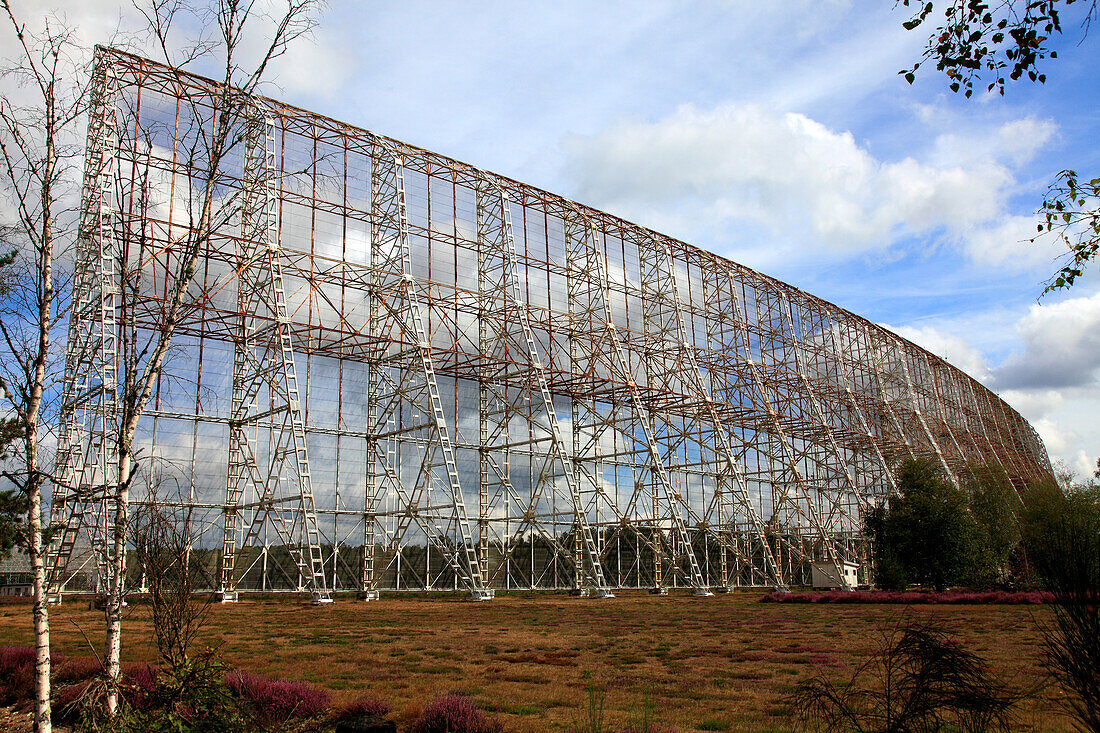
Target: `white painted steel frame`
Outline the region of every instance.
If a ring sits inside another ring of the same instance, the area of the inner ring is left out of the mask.
[[[196,535],[189,561],[212,565],[227,598],[246,590],[311,591],[319,601],[349,589],[370,600],[385,590],[464,590],[477,599],[490,599],[496,589],[557,588],[604,597],[617,588],[689,588],[700,594],[741,585],[785,586],[808,582],[810,562],[866,564],[865,512],[893,491],[895,463],[906,456],[934,459],[954,481],[976,460],[1002,467],[1017,486],[1049,473],[1049,462],[1035,431],[995,395],[948,364],[876,325],[762,274],[615,217],[435,154],[269,100],[256,100],[247,154],[230,164],[219,185],[244,191],[236,229],[213,236],[194,287],[195,298],[178,332],[178,354],[149,411],[141,438],[151,475],[172,476],[183,487],[178,497],[159,499],[184,509]],[[181,107],[202,111],[215,85],[121,52],[97,54],[53,512],[65,527],[51,553],[53,591],[93,586],[107,555],[76,550],[80,546],[102,547],[109,532],[101,488],[109,482],[116,403],[119,268],[133,267],[125,245],[132,227],[178,237],[177,202],[169,196],[135,220],[135,201],[150,195],[133,173],[139,155],[173,192],[194,173],[179,161]],[[133,314],[140,328],[155,328],[159,283],[172,263],[169,245],[143,261]]]

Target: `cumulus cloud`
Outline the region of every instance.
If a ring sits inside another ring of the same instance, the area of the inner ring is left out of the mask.
[[[964,247],[971,259],[978,264],[1011,269],[1024,269],[1039,265],[1051,267],[1050,263],[1065,250],[1052,238],[1041,238],[1032,244],[1031,240],[1036,234],[1036,227],[1040,220],[1039,216],[1008,215],[998,222],[976,228],[964,235]]]
[[[937,110],[928,121],[931,123],[955,127],[962,125],[964,129],[937,135],[927,157],[931,165],[969,164],[996,159],[1010,166],[1020,166],[1032,160],[1054,136],[1058,126],[1052,121],[1028,117],[1007,121],[992,131],[973,126],[965,127],[966,123],[950,114],[944,119],[934,119],[941,110]]]
[[[989,370],[984,356],[964,339],[931,326],[914,327],[910,326],[897,327],[883,324],[887,328],[936,355],[981,381],[987,377]]]
[[[1095,383],[1100,363],[1100,293],[1085,297],[1073,298],[1051,305],[1032,305],[1027,314],[1016,324],[1016,331],[1023,344],[1023,350],[1012,355],[993,372],[993,383],[999,389],[1059,389],[1090,386]]]
[[[834,130],[803,114],[779,112],[756,104],[726,104],[707,111],[687,104],[660,121],[621,123],[593,136],[573,136],[566,141],[567,168],[583,200],[643,223],[673,229],[670,233],[690,237],[748,226],[782,242],[797,242],[818,255],[829,252],[843,256],[887,247],[908,235],[944,233],[982,263],[1016,263],[1017,246],[998,251],[998,244],[1017,243],[1035,229],[1028,217],[1006,217],[1006,201],[1015,184],[1013,167],[1033,157],[1055,131],[1054,124],[1029,118],[1009,122],[993,130],[939,136],[927,156],[888,161],[878,159],[849,132]]]
[[[75,41],[88,50],[96,44],[118,45],[158,59],[160,55],[149,37],[145,20],[135,6],[113,0],[54,0],[41,9],[22,11],[21,17],[32,31],[39,31],[46,17],[62,22],[73,31]],[[296,40],[288,53],[273,63],[267,76],[275,86],[290,95],[334,96],[350,78],[356,56],[348,51],[346,39],[341,29],[319,27],[305,37]],[[263,56],[278,17],[286,10],[278,4],[265,0],[254,5],[238,58],[247,68]],[[170,50],[174,55],[191,44],[201,35],[211,36],[212,29],[202,7],[195,12],[181,10],[175,18]],[[200,59],[193,70],[218,78],[218,60]],[[323,10],[314,14],[315,19],[323,21]],[[0,50],[0,57],[7,57],[9,53]]]
[[[290,96],[305,95],[333,98],[344,88],[352,73],[354,56],[339,35],[319,29],[311,37],[302,39],[295,44],[292,52],[280,58],[273,67],[272,77],[275,83]]]
[[[1045,390],[1040,389],[1036,390],[1004,390],[1000,392],[1000,396],[1024,416],[1037,421],[1061,408],[1065,402],[1065,397],[1061,392],[1051,389]]]

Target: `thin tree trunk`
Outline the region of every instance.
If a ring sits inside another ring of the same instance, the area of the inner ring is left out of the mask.
[[[36,264],[40,281],[37,350],[28,404],[26,427],[26,461],[30,505],[28,517],[28,551],[34,572],[33,606],[32,610],[35,642],[35,684],[34,725],[37,733],[52,733],[50,693],[50,679],[51,661],[45,561],[43,549],[42,503],[43,475],[40,464],[38,424],[45,385],[47,360],[49,355],[54,298],[53,262],[54,252],[53,203],[53,185],[57,162],[56,136],[55,77],[49,83],[46,93],[46,154],[41,196],[42,206],[41,240]]]
[[[120,661],[125,579],[125,550],[128,538],[128,497],[133,469],[133,463],[125,446],[120,452],[117,492],[115,496],[115,516],[112,552],[110,560],[108,595],[105,608],[106,622],[106,642],[105,657],[107,677],[107,688],[106,703],[108,717],[117,715],[121,673]]]
[[[50,693],[50,678],[51,666],[49,613],[46,595],[47,591],[45,558],[43,550],[41,484],[40,476],[36,476],[35,481],[37,485],[30,493],[31,504],[29,514],[29,553],[33,569],[33,617],[35,644],[35,696],[34,725],[37,733],[52,733]]]

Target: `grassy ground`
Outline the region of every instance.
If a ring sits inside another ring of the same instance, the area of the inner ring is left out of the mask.
[[[341,702],[369,693],[393,705],[399,719],[410,720],[436,692],[462,690],[499,715],[509,731],[561,730],[580,720],[586,697],[586,674],[606,694],[607,722],[618,725],[649,696],[657,704],[658,720],[682,730],[788,730],[791,723],[779,700],[801,680],[819,672],[845,679],[879,643],[880,629],[896,623],[902,612],[947,621],[959,642],[987,659],[1002,677],[1023,687],[1044,679],[1036,620],[1047,612],[1039,606],[948,606],[824,605],[760,604],[758,593],[739,593],[702,599],[674,593],[669,598],[622,592],[615,600],[600,601],[541,594],[503,596],[480,605],[449,597],[386,597],[370,604],[341,598],[332,606],[310,607],[296,597],[249,599],[213,608],[202,643],[218,644],[226,661],[254,672],[304,680],[329,687]],[[76,656],[89,654],[84,635],[101,647],[102,614],[77,597],[54,609],[52,623],[55,647]],[[1021,730],[1068,730],[1068,721],[1056,715],[1058,689],[1050,686],[1030,699],[1017,722]],[[124,660],[154,660],[147,608],[135,602],[125,627]],[[0,644],[29,644],[31,636],[28,604],[0,605]]]

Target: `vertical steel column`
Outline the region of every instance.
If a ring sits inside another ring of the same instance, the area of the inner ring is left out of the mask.
[[[602,254],[598,246],[598,231],[578,212],[571,212],[584,227],[567,227],[567,257],[572,264],[587,263],[581,268],[589,278],[580,306],[592,314],[591,328],[594,332],[588,341],[593,351],[582,356],[582,362],[591,365],[599,361],[617,384],[623,387],[629,406],[628,416],[635,421],[638,429],[622,430],[621,425],[614,427],[635,455],[644,456],[641,462],[646,480],[640,481],[629,503],[631,508],[636,507],[641,486],[655,487],[655,510],[665,511],[665,518],[655,517],[654,536],[660,533],[660,522],[669,522],[671,536],[680,541],[679,546],[688,563],[689,582],[697,591],[708,592],[681,511],[683,497],[672,486],[656,435],[652,414],[644,405],[640,395],[637,379],[626,354],[613,317],[609,301],[609,285]],[[656,554],[655,589],[660,591],[664,588],[659,574],[661,549],[660,537],[652,536],[647,541]],[[579,287],[571,296],[581,296],[582,292]],[[675,553],[675,543],[670,549]]]
[[[868,506],[868,502],[855,487],[853,476],[826,418],[814,384],[809,380],[806,340],[805,304],[800,304],[799,309],[805,316],[798,321],[802,329],[796,333],[793,313],[794,305],[788,293],[784,298],[782,311],[792,343],[793,365],[797,373],[797,386],[792,388],[809,407],[808,411],[803,408],[803,418],[820,429],[806,442],[816,448],[811,459],[818,467],[819,475],[814,483],[820,493],[828,496],[834,512],[844,512],[837,489],[829,485],[839,479],[844,493],[855,498],[858,507],[854,517],[848,512],[844,518],[848,526],[839,532],[834,528],[831,534],[835,537],[854,528],[858,531],[862,530],[863,512]],[[837,517],[832,512],[824,524],[832,528]],[[843,578],[842,569],[837,565],[838,581]],[[843,553],[835,552],[838,558]]]
[[[836,322],[830,330],[831,340],[837,357],[841,362],[840,374],[843,380],[843,389],[853,412],[857,416],[859,433],[866,437],[867,442],[871,447],[884,476],[889,483],[891,491],[896,491],[896,482],[892,471],[880,444],[881,438],[872,431],[872,426],[865,413],[855,396],[854,379],[843,366],[851,359],[845,346],[841,344],[839,332],[840,324]]]
[[[753,446],[768,464],[774,514],[768,523],[771,536],[781,550],[786,548],[789,562],[805,560],[806,553],[801,536],[790,535],[790,521],[781,527],[783,509],[793,510],[798,521],[792,529],[801,530],[804,522],[816,533],[827,560],[833,564],[840,578],[840,561],[799,464],[807,456],[799,456],[787,429],[779,419],[785,415],[784,407],[795,398],[781,391],[778,381],[778,369],[787,362],[775,355],[786,350],[785,342],[794,336],[785,330],[790,324],[775,309],[782,309],[786,302],[781,296],[776,300],[761,302],[764,292],[758,283],[754,288],[757,320],[762,335],[758,338],[759,362],[754,357],[749,330],[748,303],[734,288],[717,285],[720,293],[726,289],[734,314],[734,329],[719,329],[714,333],[720,340],[711,350],[729,356],[741,352],[740,361],[749,379],[736,384],[728,380],[735,373],[719,366],[715,371],[715,378],[725,382],[721,393],[728,399],[733,390],[747,396],[762,424],[756,431]],[[784,585],[788,579],[794,583],[793,569],[779,568]],[[800,490],[802,501],[790,498],[791,489]],[[765,373],[766,367],[772,369],[772,376]]]
[[[115,200],[119,145],[117,115],[118,79],[107,51],[97,46],[93,69],[81,206],[59,426],[56,471],[50,521],[61,529],[50,545],[46,559],[48,600],[59,603],[67,578],[63,577],[81,533],[88,524],[89,546],[96,559],[99,587],[105,591],[110,584],[107,550],[113,521],[107,507],[108,489],[117,483],[116,441],[118,404],[118,307],[121,254],[115,231],[117,214]]]
[[[515,448],[523,449],[531,467],[529,499],[515,537],[532,528],[540,532],[551,546],[572,562],[574,590],[599,597],[611,597],[591,529],[576,472],[562,435],[542,362],[531,328],[526,302],[521,295],[518,263],[507,193],[501,185],[484,174],[475,187],[479,270],[479,338],[482,362],[478,370],[479,377],[481,493],[485,504],[490,483],[497,488],[492,497],[502,493],[519,497],[509,474],[508,451]],[[558,515],[567,511],[572,534],[572,548],[562,547],[555,528],[562,523]],[[527,427],[527,440],[511,434],[514,421]],[[564,508],[555,510],[555,503],[545,507],[545,498],[561,500]],[[504,557],[510,557],[515,548],[515,542],[509,544]],[[488,527],[482,526],[481,542],[487,541]],[[482,573],[487,573],[487,559],[482,555]]]
[[[241,216],[242,228],[237,261],[238,311],[234,342],[234,361],[228,471],[224,517],[220,593],[222,601],[236,601],[240,549],[249,548],[269,521],[291,552],[299,571],[299,590],[309,590],[315,604],[331,603],[321,550],[300,393],[280,262],[278,177],[276,155],[276,120],[254,105],[247,111],[244,134],[245,146]],[[241,510],[252,510],[248,529],[242,532]],[[253,491],[254,503],[242,505],[246,490]],[[261,409],[261,400],[267,397],[267,409]]]
[[[872,334],[872,326],[861,321],[857,321],[851,324],[851,329],[863,339],[862,347],[866,355],[866,362],[871,368],[875,379],[871,392],[872,401],[876,402],[885,414],[888,423],[892,425],[898,438],[903,444],[910,457],[915,459],[918,455],[916,450],[919,446],[903,425],[894,406],[895,398],[890,392],[891,387],[887,379],[887,372],[883,369],[881,354]]]
[[[923,411],[921,402],[912,378],[904,345],[898,341],[897,337],[892,337],[893,344],[896,348],[900,348],[900,352],[895,353],[895,358],[901,358],[902,370],[900,376],[904,378],[904,384],[908,391],[913,411],[916,416],[924,434],[938,459],[948,478],[956,487],[960,485],[959,478],[950,466],[944,453],[933,435]]]
[[[371,336],[375,344],[368,392],[369,436],[376,452],[366,460],[374,462],[380,488],[390,493],[401,505],[390,543],[399,550],[409,526],[414,522],[423,530],[430,547],[435,547],[475,600],[489,600],[495,595],[482,574],[462,494],[454,450],[441,400],[421,291],[425,287],[413,276],[404,177],[404,160],[388,141],[375,139],[372,146],[371,197],[372,222],[371,231]],[[400,435],[401,447],[395,456],[382,449]],[[407,483],[403,473],[414,473],[412,481]]]
[[[734,434],[715,406],[715,399],[697,359],[695,346],[689,339],[671,249],[665,240],[654,237],[645,239],[648,257],[639,256],[643,267],[643,302],[649,302],[649,317],[658,327],[651,335],[658,338],[649,341],[647,364],[660,366],[658,384],[654,385],[651,372],[649,385],[684,395],[686,413],[690,422],[700,428],[700,434],[708,439],[692,449],[702,458],[705,451],[713,451],[712,473],[716,478],[716,491],[706,513],[708,517],[715,514],[721,503],[719,491],[730,492],[745,513],[752,531],[762,550],[765,572],[777,587],[786,587],[765,537],[763,525],[750,501],[741,466],[735,456],[731,440]],[[686,444],[692,440],[691,432],[673,436],[676,441]],[[719,532],[715,539],[725,543],[725,533]],[[684,505],[690,513],[691,509],[685,501]]]

